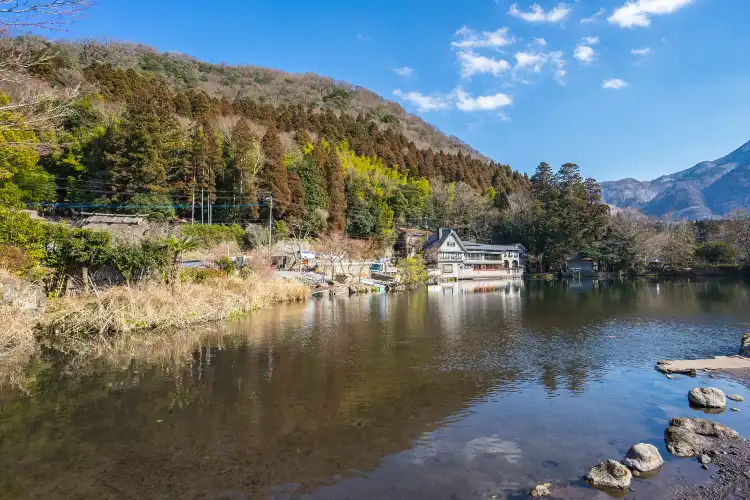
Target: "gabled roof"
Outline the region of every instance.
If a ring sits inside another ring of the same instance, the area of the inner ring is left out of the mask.
[[[431,235],[428,239],[424,246],[424,249],[433,248],[440,248],[447,239],[452,235],[454,236],[460,247],[465,253],[467,250],[464,244],[460,238],[454,230],[450,229],[443,229],[442,232],[442,237],[439,237],[441,231],[439,230]]]

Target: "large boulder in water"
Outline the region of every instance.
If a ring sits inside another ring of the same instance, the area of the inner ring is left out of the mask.
[[[664,462],[657,448],[651,444],[639,443],[630,448],[623,462],[628,468],[641,472],[647,472],[655,470],[662,466]]]
[[[704,408],[720,408],[722,409],[726,407],[726,398],[724,393],[719,389],[711,387],[706,388],[694,388],[689,391],[688,398],[693,405]]]
[[[739,353],[741,356],[750,357],[750,331],[743,336]]]
[[[600,463],[590,469],[586,475],[585,480],[594,487],[624,490],[629,489],[632,478],[632,473],[626,466],[614,460],[610,459]]]
[[[708,452],[715,448],[719,440],[726,439],[739,439],[739,434],[727,426],[708,420],[697,418],[672,418],[668,428],[665,432],[665,438],[667,449],[671,454],[681,457],[691,457]]]

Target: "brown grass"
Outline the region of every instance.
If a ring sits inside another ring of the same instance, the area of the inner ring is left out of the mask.
[[[85,342],[97,337],[103,340],[137,330],[164,328],[182,328],[192,325],[217,321],[240,316],[252,311],[278,303],[306,300],[309,292],[305,285],[292,280],[271,280],[254,277],[245,279],[233,277],[215,277],[200,283],[183,283],[172,289],[162,284],[147,284],[135,287],[117,287],[94,295],[62,298],[54,302],[39,326],[46,338],[67,337]]]
[[[7,302],[0,296],[0,387],[7,385],[22,385],[20,378],[24,378],[24,370],[30,358],[36,353],[38,348],[34,335],[34,327],[38,320],[38,314],[23,308],[23,304],[35,301],[34,291],[30,285],[26,289],[21,291],[15,299]],[[0,278],[9,278],[8,274],[0,269]]]

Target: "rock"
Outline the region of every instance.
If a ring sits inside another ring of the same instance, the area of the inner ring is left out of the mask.
[[[641,474],[641,472],[637,470],[632,470],[632,473],[634,477],[639,477]]]
[[[595,487],[612,489],[627,490],[630,486],[632,475],[629,469],[624,465],[614,460],[610,459],[600,463],[590,469],[585,478],[588,483]]]
[[[700,467],[704,470],[708,470],[708,466],[704,464]]]
[[[8,303],[20,310],[27,311],[34,313],[43,314],[46,309],[46,295],[43,289],[24,280],[9,276],[0,276],[0,302]]]
[[[698,460],[701,464],[705,465],[706,464],[711,463],[712,460],[711,457],[705,454],[702,454],[698,456]]]
[[[738,408],[731,408],[731,411],[735,412],[739,412],[742,411]]]
[[[639,443],[630,448],[625,457],[623,464],[632,470],[640,472],[647,472],[655,470],[662,466],[664,462],[657,448],[651,444]]]
[[[727,426],[708,420],[697,418],[673,418],[665,432],[665,439],[668,451],[675,456],[684,457],[691,457],[710,452],[720,439],[739,439],[739,434]]]
[[[656,370],[666,375],[671,374],[679,374],[686,375],[692,377],[696,377],[698,372],[693,368],[685,368],[675,367],[671,361],[665,360],[661,360],[657,362],[655,368]]]
[[[693,405],[705,408],[726,408],[726,398],[722,390],[711,387],[706,388],[695,388],[690,390],[688,394],[688,399]]]
[[[529,495],[531,497],[539,497],[550,496],[551,494],[550,487],[551,489],[551,483],[543,483],[531,488]]]
[[[750,332],[749,332],[745,334],[744,335],[741,342],[741,346],[739,352],[740,356],[750,357]]]
[[[727,395],[726,398],[732,400],[736,402],[744,402],[744,398],[742,396],[738,395]]]
[[[673,375],[669,374],[666,374],[666,378],[669,379],[673,379]]]

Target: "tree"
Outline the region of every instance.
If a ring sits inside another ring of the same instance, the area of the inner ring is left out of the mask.
[[[325,221],[317,212],[310,212],[299,218],[293,217],[286,220],[286,224],[288,237],[295,241],[297,249],[297,253],[295,257],[298,263],[299,271],[302,271],[301,254],[304,243],[324,229],[325,225]]]
[[[230,159],[229,164],[233,182],[231,188],[236,195],[242,208],[239,213],[248,213],[253,217],[258,217],[258,191],[259,177],[265,161],[258,137],[245,119],[241,118],[233,128],[229,137],[229,153]],[[251,205],[246,209],[243,205]]]
[[[750,212],[738,211],[730,215],[729,219],[726,223],[727,227],[727,234],[728,238],[740,254],[746,261],[750,261]]]
[[[266,161],[261,176],[261,187],[265,190],[273,197],[275,210],[278,216],[283,215],[287,210],[291,201],[291,195],[286,168],[283,163],[284,150],[278,132],[275,127],[269,127],[262,140],[262,148]]]
[[[736,255],[735,251],[728,243],[722,242],[711,242],[699,245],[695,250],[695,256],[699,259],[712,264],[717,264],[720,262],[728,262],[733,261]]]
[[[416,256],[403,259],[399,262],[397,266],[399,274],[399,279],[401,284],[408,289],[416,288],[425,285],[429,279],[429,275],[425,264],[424,259],[420,254]]]
[[[345,216],[347,205],[346,200],[344,176],[338,155],[335,151],[328,155],[326,166],[326,182],[328,190],[328,196],[329,204],[328,208],[329,216],[328,225],[330,230],[334,232],[343,231],[345,224]]]

